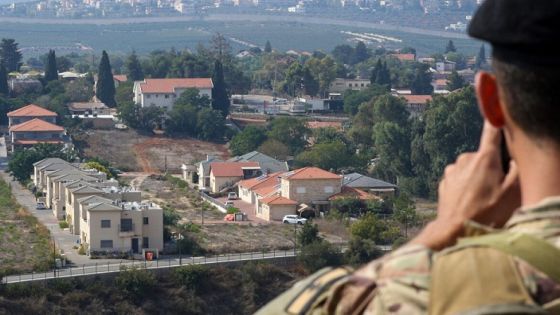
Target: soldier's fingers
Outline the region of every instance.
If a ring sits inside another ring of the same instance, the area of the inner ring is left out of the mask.
[[[489,152],[498,150],[502,141],[501,137],[501,133],[500,129],[493,127],[489,122],[485,120],[478,151],[481,152]]]

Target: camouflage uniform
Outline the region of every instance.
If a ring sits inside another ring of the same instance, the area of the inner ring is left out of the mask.
[[[355,271],[326,284],[304,285],[295,286],[292,290],[292,298],[279,297],[256,314],[418,314],[439,314],[436,306],[430,311],[430,295],[433,290],[433,267],[440,254],[420,245],[408,245]],[[463,283],[480,282],[474,285],[490,286],[518,278],[529,300],[524,303],[532,303],[539,306],[560,301],[560,285],[549,277],[518,258],[490,249],[482,257],[489,257],[493,254],[505,256],[512,262],[512,274],[498,275],[496,281],[474,277],[463,279]],[[504,230],[515,233],[522,233],[534,236],[560,248],[560,197],[546,199],[536,206],[519,209],[505,226]],[[466,229],[467,236],[485,235],[503,232],[468,222]],[[473,274],[478,275],[480,271],[478,267],[495,264],[495,260],[476,262]],[[447,279],[440,279],[444,287],[442,291],[445,296],[446,282],[456,277],[460,278],[461,274],[449,274]],[[302,297],[301,290],[306,287],[319,294],[307,294],[299,302],[297,297]],[[467,253],[477,251],[476,247],[466,247],[461,251]],[[510,310],[504,313],[510,314],[514,313],[518,314],[529,313],[528,309],[516,312]],[[454,300],[454,293],[448,297],[442,296],[442,300]],[[469,263],[460,261],[455,265],[458,268]],[[307,307],[288,307],[296,304],[309,306]],[[556,308],[548,314],[555,314],[560,311]],[[500,273],[503,267],[497,267],[496,273]],[[444,251],[453,252],[457,248],[452,248]],[[490,287],[490,292],[501,290]],[[470,314],[482,314],[485,312],[471,312]],[[505,287],[504,291],[511,290]],[[560,270],[560,260],[558,264]]]

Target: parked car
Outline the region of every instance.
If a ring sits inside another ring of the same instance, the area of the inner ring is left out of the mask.
[[[301,217],[296,215],[285,215],[283,218],[282,222],[286,224],[305,224],[307,221],[307,219]]]
[[[37,210],[42,210],[47,209],[45,203],[43,202],[37,202],[36,207]]]
[[[227,199],[230,200],[234,200],[238,199],[237,193],[235,192],[229,192],[228,195]]]
[[[234,202],[230,200],[227,200],[224,204],[226,208],[230,207],[234,207]]]

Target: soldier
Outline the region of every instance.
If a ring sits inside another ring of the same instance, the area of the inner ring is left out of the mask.
[[[321,271],[302,281],[260,310],[257,314],[539,314],[560,314],[560,192],[560,90],[559,83],[560,57],[556,51],[560,33],[560,1],[534,0],[486,0],[476,13],[469,27],[469,35],[492,44],[494,73],[478,72],[475,84],[480,109],[485,122],[478,151],[461,155],[454,164],[447,167],[439,186],[438,216],[416,238],[400,249],[355,271],[344,268]],[[511,159],[508,173],[504,173],[500,156],[503,133]]]

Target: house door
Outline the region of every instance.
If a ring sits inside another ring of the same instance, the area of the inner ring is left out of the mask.
[[[132,252],[134,253],[138,253],[139,247],[139,245],[138,238],[132,238]]]

